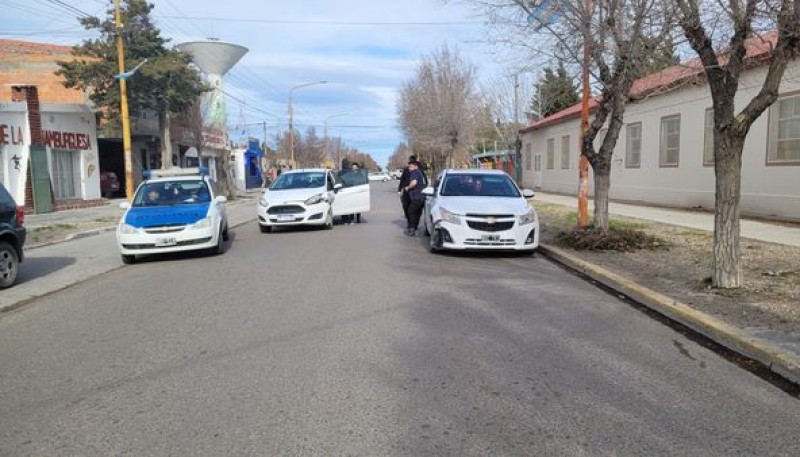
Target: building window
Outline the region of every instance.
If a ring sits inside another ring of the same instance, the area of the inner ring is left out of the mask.
[[[800,164],[800,96],[781,98],[770,109],[770,123],[769,146],[767,160],[767,164]]]
[[[680,115],[674,115],[661,118],[660,152],[659,163],[660,167],[677,167],[679,164],[680,138]]]
[[[713,166],[715,161],[714,156],[714,115],[713,108],[707,108],[705,111],[705,126],[704,139],[703,162],[703,166]]]
[[[541,156],[542,155],[537,153],[534,158],[534,171],[539,172],[542,170]]]
[[[642,127],[641,121],[638,123],[628,124],[626,128],[626,144],[625,167],[628,168],[640,168],[641,164]]]
[[[530,143],[526,143],[525,148],[526,152],[525,163],[525,169],[528,171],[532,170],[531,169],[532,157],[532,146]]]
[[[570,169],[570,155],[569,146],[570,146],[569,142],[570,138],[569,135],[561,136],[561,169]]]
[[[547,140],[547,146],[546,169],[554,169],[554,155],[555,149],[554,142],[554,138],[552,138]]]
[[[52,150],[52,168],[53,188],[57,200],[80,198],[80,167],[79,163],[80,155],[79,151],[61,150]]]

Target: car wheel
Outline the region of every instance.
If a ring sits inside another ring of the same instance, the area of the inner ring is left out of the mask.
[[[222,237],[223,241],[229,241],[230,238],[229,233],[228,226],[226,225],[223,232]]]
[[[438,253],[439,251],[439,246],[438,248],[436,239],[437,237],[437,233],[435,230],[433,235],[432,233],[429,239],[429,249],[430,253]]]
[[[271,226],[267,226],[261,225],[259,223],[259,228],[261,233],[268,233],[272,231],[272,227]]]
[[[16,250],[9,244],[5,242],[0,242],[0,290],[12,286],[17,279],[19,264],[19,259]]]
[[[208,251],[212,255],[219,255],[224,253],[224,249],[223,230],[222,227],[219,232],[218,237],[217,244]]]
[[[134,264],[136,260],[135,255],[128,255],[122,254],[121,257],[122,262],[127,265]]]

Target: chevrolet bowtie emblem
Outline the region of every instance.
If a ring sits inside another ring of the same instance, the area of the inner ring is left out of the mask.
[[[487,223],[491,225],[495,224],[497,221],[495,217],[488,217],[487,219]]]

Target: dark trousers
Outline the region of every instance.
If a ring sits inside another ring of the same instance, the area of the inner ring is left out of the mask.
[[[409,216],[408,211],[409,206],[411,202],[410,198],[407,192],[403,192],[401,196],[401,203],[402,205],[405,218],[408,220]]]
[[[416,230],[418,227],[424,206],[424,200],[420,199],[421,200],[410,200],[407,212],[408,228]]]

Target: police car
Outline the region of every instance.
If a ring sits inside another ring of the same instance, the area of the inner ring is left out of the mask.
[[[139,185],[131,202],[124,202],[119,206],[126,211],[119,223],[116,234],[122,260],[126,264],[134,263],[137,255],[145,255],[194,250],[204,250],[211,254],[221,254],[224,248],[223,242],[228,240],[228,225],[225,196],[216,196],[205,167],[195,168],[176,168],[165,170],[145,171],[145,181]]]

